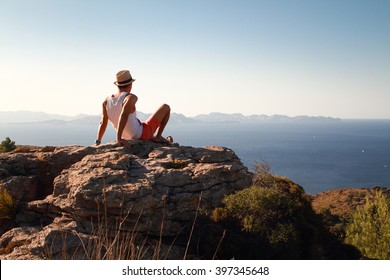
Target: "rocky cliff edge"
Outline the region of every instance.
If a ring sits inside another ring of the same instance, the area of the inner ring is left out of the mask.
[[[14,224],[2,223],[2,235],[0,239],[0,259],[35,259],[81,257],[75,253],[85,250],[85,245],[98,238],[95,233],[102,229],[101,224],[114,223],[121,232],[131,232],[133,236],[164,238],[176,238],[190,227],[199,211],[206,212],[220,205],[222,198],[226,195],[247,187],[251,184],[251,174],[231,149],[214,146],[199,148],[180,146],[176,144],[162,144],[140,141],[131,141],[128,148],[111,143],[97,147],[67,146],[63,147],[27,148],[11,153],[0,155],[0,177],[2,184],[20,204]],[[171,258],[181,258],[178,255]]]

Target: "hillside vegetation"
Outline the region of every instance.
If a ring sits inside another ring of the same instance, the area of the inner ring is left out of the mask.
[[[259,164],[256,169],[251,187],[225,197],[222,207],[217,208],[212,212],[211,217],[214,223],[204,223],[200,228],[198,244],[198,252],[202,252],[205,258],[210,258],[212,254],[214,258],[229,259],[233,258],[242,259],[358,259],[363,257],[357,248],[345,243],[330,231],[322,216],[314,211],[311,204],[312,197],[305,194],[304,189],[287,178],[273,175],[267,165]],[[218,248],[218,252],[213,252],[210,248]]]

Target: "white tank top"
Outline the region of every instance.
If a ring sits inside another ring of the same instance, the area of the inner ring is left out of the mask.
[[[126,92],[121,92],[120,96],[111,96],[107,98],[106,108],[109,120],[117,131],[119,122],[123,104],[125,97],[129,94]],[[127,140],[134,139],[139,139],[142,134],[142,126],[141,122],[137,119],[136,115],[136,111],[135,111],[129,115],[129,116],[122,134],[122,138]]]

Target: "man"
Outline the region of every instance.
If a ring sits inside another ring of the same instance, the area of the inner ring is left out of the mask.
[[[141,122],[136,116],[136,104],[138,97],[131,93],[132,85],[135,80],[132,77],[129,70],[122,70],[117,73],[115,82],[114,83],[118,88],[118,92],[106,98],[102,105],[102,119],[100,123],[97,136],[96,145],[100,145],[102,139],[107,127],[108,121],[109,120],[117,131],[116,137],[116,141],[121,144],[126,146],[130,145],[127,140],[133,139],[150,140],[157,142],[167,142],[169,141],[161,136],[169,119],[170,115],[170,107],[164,103],[146,122]],[[156,137],[153,135],[157,131]]]

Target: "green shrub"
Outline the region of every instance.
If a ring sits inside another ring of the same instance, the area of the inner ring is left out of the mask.
[[[229,217],[236,219],[239,223],[244,231],[250,232],[259,234],[271,243],[285,242],[295,238],[296,234],[293,224],[298,210],[298,206],[288,195],[273,188],[261,188],[254,186],[226,197],[224,200],[225,208],[214,211],[214,219],[219,220],[218,216],[222,219]]]
[[[13,220],[15,217],[18,207],[18,203],[7,190],[6,188],[2,187],[0,189],[0,219],[4,219]]]
[[[256,163],[255,168],[253,179],[253,185],[262,188],[276,188],[279,190],[289,194],[300,200],[305,193],[303,188],[289,179],[285,177],[272,174],[271,169],[268,163]]]
[[[216,208],[212,214],[212,220],[217,223],[221,223],[229,230],[226,239],[230,236],[229,244],[226,244],[223,258],[233,257],[237,258],[298,259],[324,259],[322,244],[318,244],[319,233],[318,218],[314,213],[302,187],[296,184],[287,178],[273,175],[268,164],[257,164],[253,178],[253,186],[225,197],[223,201],[224,207]]]
[[[13,141],[8,137],[6,137],[6,139],[1,142],[0,149],[0,153],[10,152],[11,151],[15,150],[16,146],[15,147],[15,142]]]
[[[365,205],[358,207],[354,214],[353,213],[351,221],[346,228],[346,243],[350,244],[358,248],[364,256],[374,259],[381,259],[390,260],[390,218],[389,203],[382,191],[378,191],[373,199],[371,201],[367,196]]]
[[[228,259],[234,258],[239,259],[358,259],[362,256],[353,246],[342,243],[326,229],[322,216],[315,213],[311,205],[311,197],[305,194],[303,188],[287,178],[272,174],[268,164],[257,164],[253,178],[253,186],[225,197],[223,201],[223,207],[216,208],[212,213],[211,218],[214,224],[202,225],[197,250],[205,252],[204,257],[213,256],[213,258]],[[218,253],[213,252],[214,248],[218,248]],[[210,248],[203,246],[201,244],[208,244]]]

